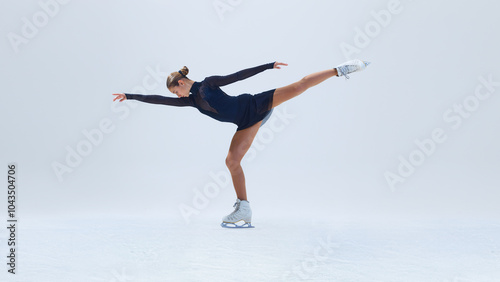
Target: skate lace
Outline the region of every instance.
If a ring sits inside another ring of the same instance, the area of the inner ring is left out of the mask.
[[[236,203],[232,206],[236,209],[233,212],[228,215],[228,219],[229,218],[235,217],[234,216],[238,211],[239,213],[239,207],[238,202],[234,202]]]
[[[349,72],[350,74],[351,69],[348,67],[354,67],[349,65],[343,65],[345,66],[340,66],[338,69],[345,78],[346,80],[350,78],[348,75]]]

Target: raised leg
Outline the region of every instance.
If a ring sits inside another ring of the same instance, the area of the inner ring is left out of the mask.
[[[257,133],[262,122],[258,122],[252,126],[243,130],[238,131],[234,134],[226,160],[226,164],[231,174],[232,179],[233,183],[238,199],[243,200],[247,200],[246,187],[245,182],[245,178],[243,170],[241,166],[241,161],[244,156],[249,149]]]
[[[311,87],[312,87],[338,74],[336,69],[331,69],[311,74],[306,76],[299,81],[284,87],[279,88],[274,92],[273,101],[273,108],[288,100],[293,98],[299,95],[304,92]]]

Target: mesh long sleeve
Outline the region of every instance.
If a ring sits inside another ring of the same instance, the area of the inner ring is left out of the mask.
[[[183,106],[193,106],[194,108],[194,104],[192,100],[188,97],[175,98],[162,96],[158,95],[147,95],[131,94],[125,93],[127,100],[137,100],[143,102],[154,104],[161,104],[165,105],[182,107]]]
[[[242,70],[232,74],[225,76],[212,76],[205,78],[205,82],[212,86],[224,86],[250,77],[255,75],[268,69],[274,69],[274,62],[272,63],[266,64],[259,66]]]

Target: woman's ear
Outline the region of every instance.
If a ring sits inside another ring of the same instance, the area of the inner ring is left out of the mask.
[[[178,83],[180,86],[184,86],[185,85],[185,81],[184,83],[183,79],[180,79],[178,82]]]

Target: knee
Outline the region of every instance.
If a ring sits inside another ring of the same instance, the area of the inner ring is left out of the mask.
[[[231,155],[228,155],[225,161],[226,165],[230,171],[234,171],[235,170],[239,167],[240,167],[240,161],[241,160],[237,159]]]

